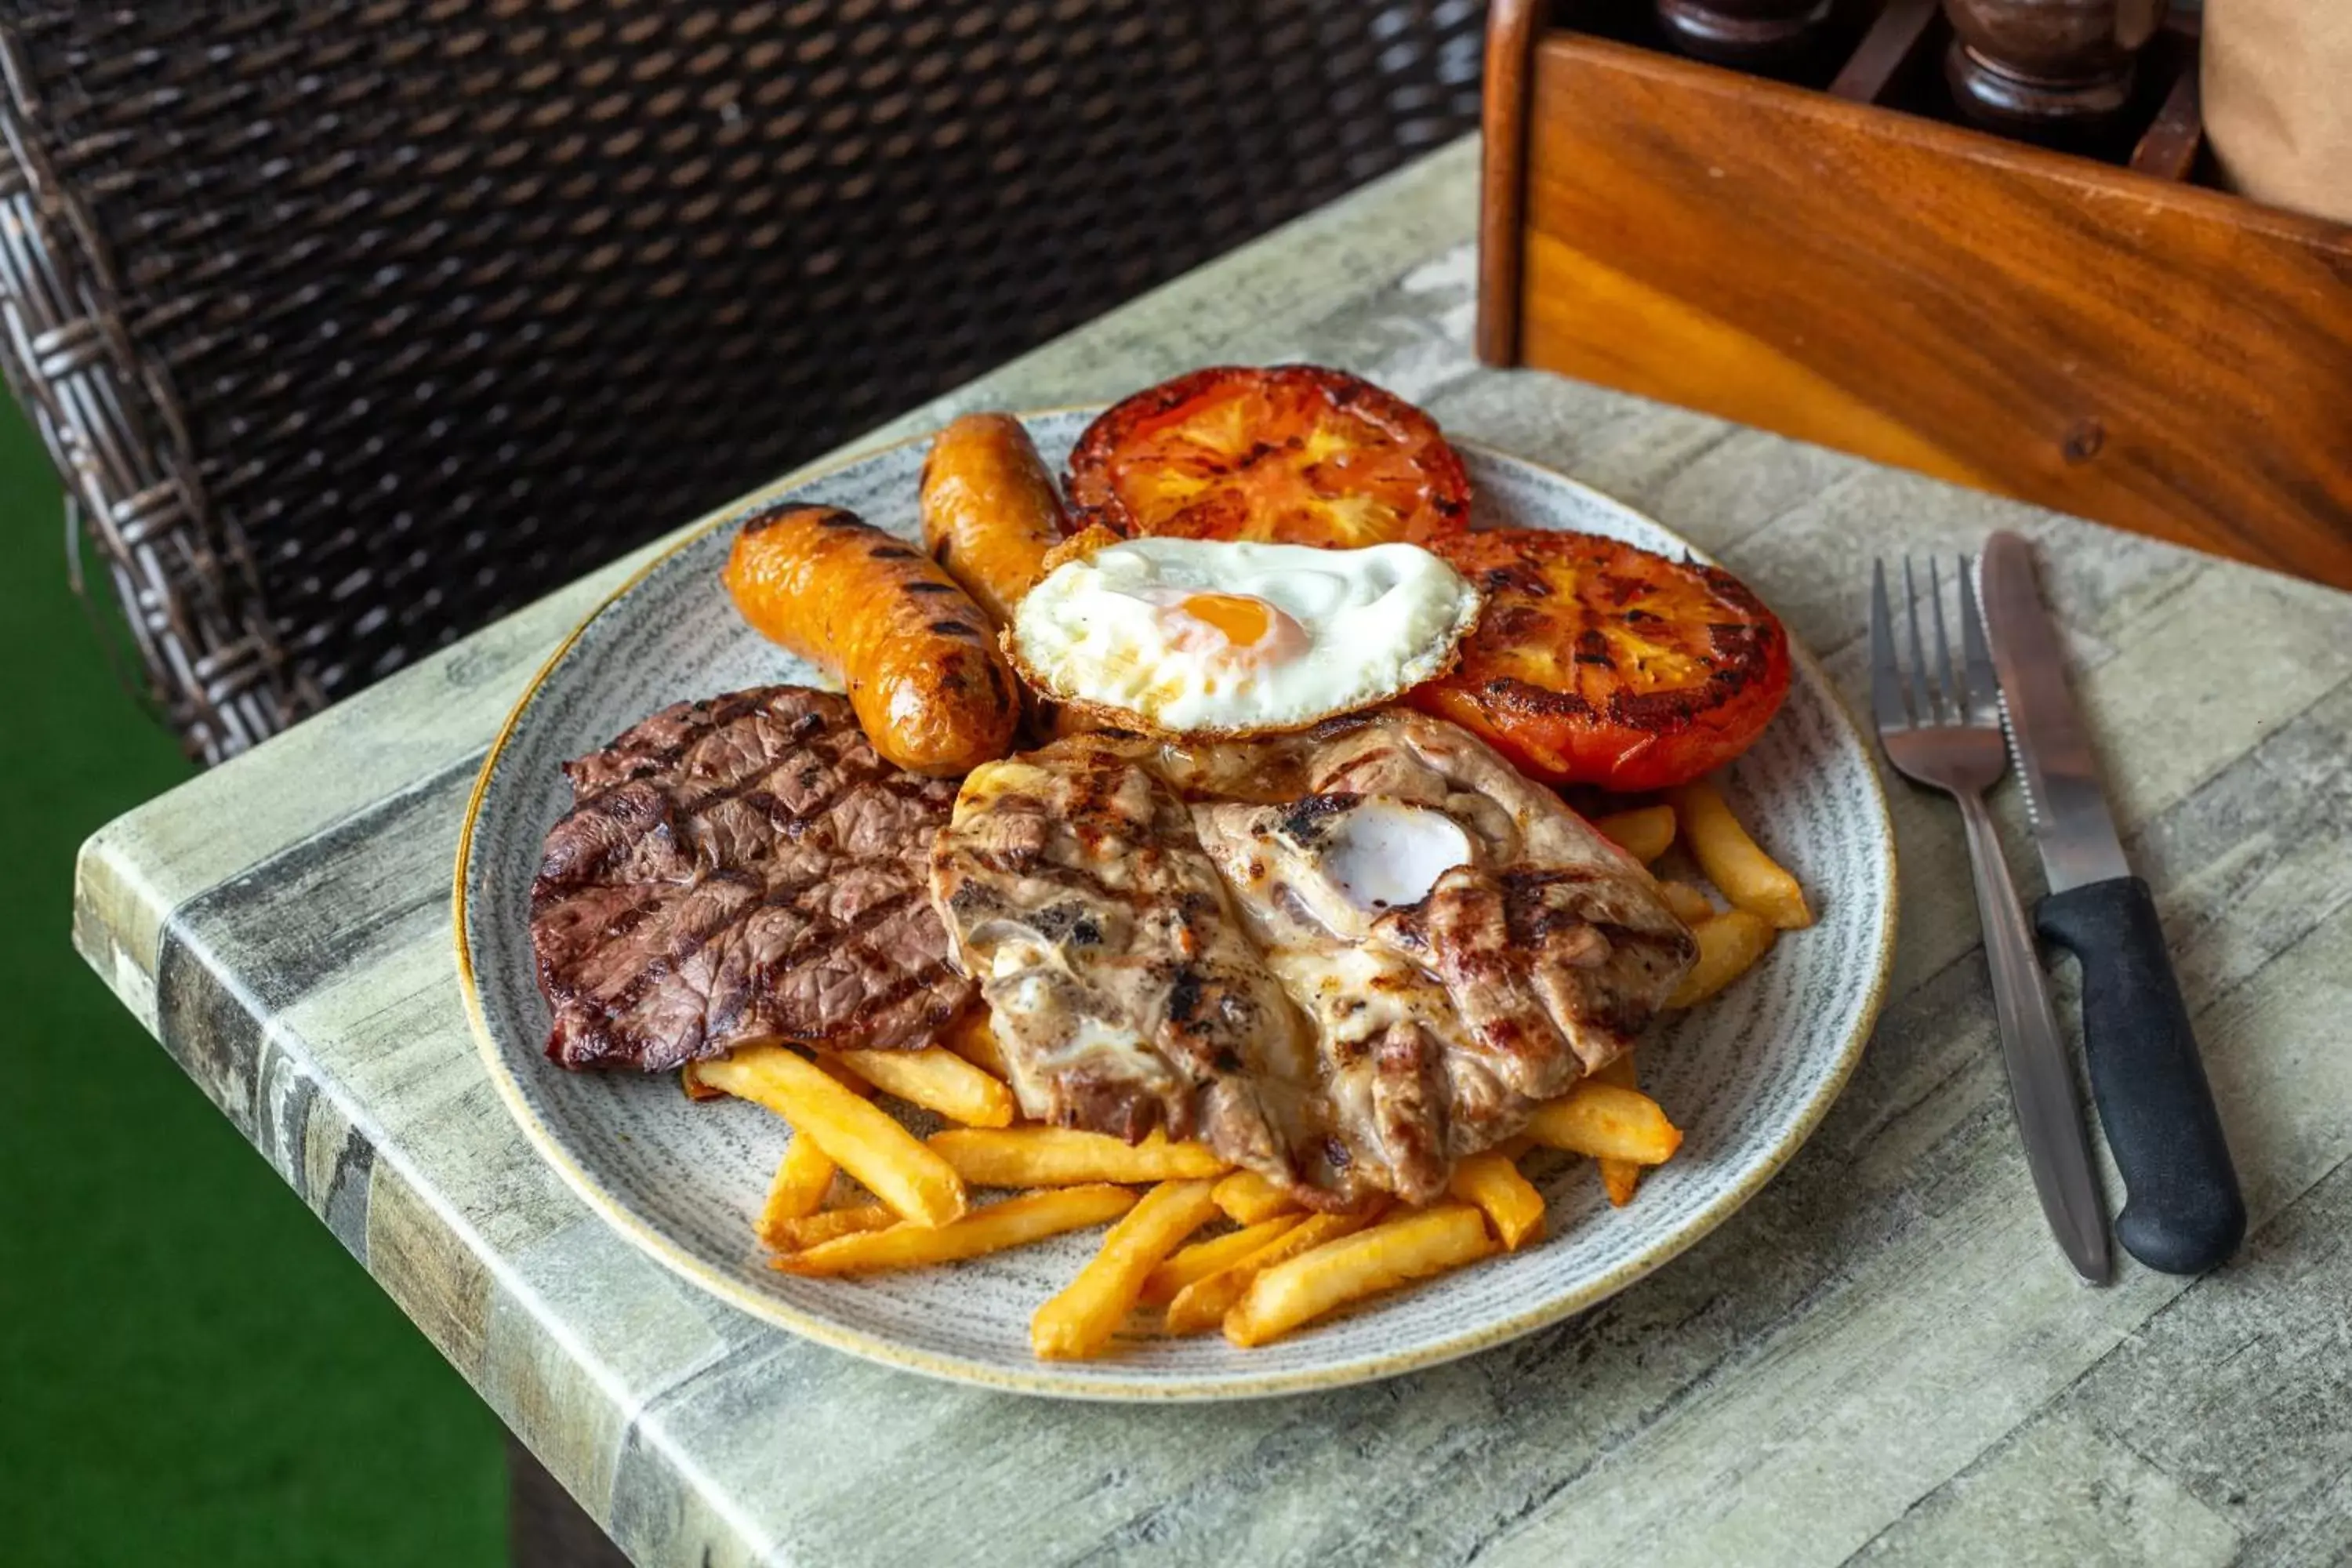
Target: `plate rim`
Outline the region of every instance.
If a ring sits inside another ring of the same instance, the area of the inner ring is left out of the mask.
[[[453,869],[452,940],[459,984],[477,1053],[507,1110],[531,1147],[588,1207],[654,1260],[749,1316],[870,1362],[954,1383],[1042,1397],[1133,1404],[1188,1403],[1283,1396],[1374,1382],[1450,1362],[1532,1333],[1612,1298],[1667,1264],[1730,1219],[1795,1157],[1843,1092],[1874,1031],[1890,983],[1900,916],[1899,874],[1891,809],[1866,737],[1812,651],[1790,637],[1791,660],[1827,694],[1834,718],[1864,758],[1864,775],[1875,808],[1875,847],[1885,871],[1887,915],[1879,931],[1868,989],[1828,1076],[1769,1152],[1675,1232],[1572,1290],[1467,1331],[1412,1347],[1312,1369],[1138,1382],[1091,1377],[1077,1362],[1020,1372],[917,1349],[820,1318],[745,1286],[632,1212],[572,1158],[528,1102],[489,1026],[467,937],[467,887],[481,811],[497,765],[545,682],[594,624],[670,559],[753,508],[782,493],[936,436],[929,429],[795,469],[701,516],[611,590],[556,645],[523,687],[485,753],[466,806]],[[1546,464],[1475,439],[1448,436],[1450,444],[1521,466],[1656,529],[1695,559],[1712,563],[1714,558],[1643,510]],[[1109,407],[1106,401],[1009,410],[1022,423]]]

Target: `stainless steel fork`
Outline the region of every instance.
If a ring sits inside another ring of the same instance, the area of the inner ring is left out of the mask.
[[[2070,1261],[2086,1281],[2105,1282],[2111,1269],[2107,1222],[2091,1161],[2081,1106],[2035,949],[1983,795],[2008,767],[2009,752],[2000,723],[1998,685],[1984,635],[1967,560],[1958,569],[1963,659],[1955,665],[1946,630],[1940,574],[1933,558],[1928,561],[1928,595],[1937,657],[1932,665],[1925,655],[1916,579],[1908,558],[1902,563],[1910,657],[1908,676],[1898,658],[1884,562],[1874,562],[1870,622],[1873,708],[1881,742],[1894,766],[1910,780],[1951,795],[1962,813],[2011,1097],[2032,1175],[2048,1222]]]

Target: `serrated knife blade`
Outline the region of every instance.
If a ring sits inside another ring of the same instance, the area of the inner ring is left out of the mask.
[[[2130,875],[2085,731],[2068,682],[2063,642],[2039,595],[2029,544],[2014,533],[1999,532],[1990,538],[1979,562],[1979,596],[1999,683],[2002,721],[2025,793],[2032,832],[2053,893]]]

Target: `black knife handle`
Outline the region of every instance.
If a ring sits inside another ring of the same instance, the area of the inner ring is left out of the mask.
[[[2095,1100],[2126,1191],[2126,1203],[2116,1223],[2117,1239],[2133,1256],[2150,1268],[2175,1274],[2198,1274],[2226,1260],[2244,1237],[2245,1208],[2188,1014],[2169,962],[2152,896],[2144,880],[2129,876],[2051,894],[2037,906],[2036,924],[2045,938],[2073,952],[2081,965],[2085,1056]]]

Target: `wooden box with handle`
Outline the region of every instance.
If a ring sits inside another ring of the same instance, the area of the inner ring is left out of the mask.
[[[2352,227],[2258,205],[2217,188],[2200,151],[2194,18],[2162,17],[2159,0],[1952,0],[1951,19],[1931,0],[1496,0],[1487,40],[1478,334],[1484,360],[1554,370],[2352,589]],[[2083,40],[2033,30],[2057,12],[2098,12],[2108,36]],[[2059,73],[2036,50],[2083,67]]]

